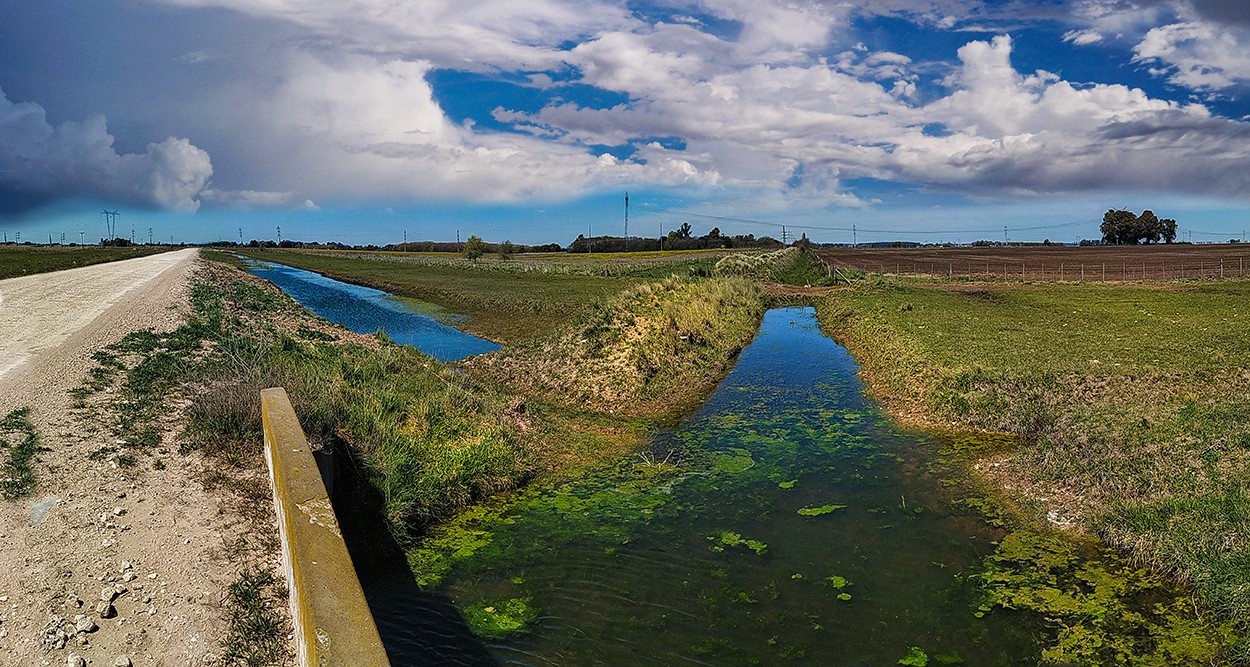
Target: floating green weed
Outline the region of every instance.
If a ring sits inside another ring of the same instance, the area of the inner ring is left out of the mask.
[[[898,664],[910,667],[926,667],[929,663],[929,656],[921,647],[911,646],[906,656],[905,656],[898,661]]]
[[[829,504],[820,506],[808,506],[797,510],[797,514],[808,517],[821,516],[848,507],[844,504]]]
[[[995,553],[987,558],[982,576],[986,600],[976,613],[980,615],[997,608],[1035,613],[1046,620],[1056,634],[1041,656],[1045,662],[1093,666],[1111,664],[1153,665],[1212,664],[1234,643],[1238,635],[1232,623],[1197,617],[1192,601],[1177,593],[1168,582],[1155,573],[1108,553],[1095,558],[1081,552],[1081,545],[1065,537],[1018,530],[1005,536]]]
[[[847,579],[838,575],[833,575],[826,579],[833,588],[840,590],[848,587],[852,583]]]
[[[538,618],[538,612],[531,597],[515,598],[481,602],[465,606],[462,613],[469,628],[476,635],[487,638],[502,638],[522,633]]]
[[[713,544],[710,548],[714,551],[723,551],[725,547],[729,547],[744,546],[753,551],[760,556],[767,554],[768,546],[766,543],[757,540],[749,539],[745,539],[738,533],[730,531],[723,531],[718,535],[709,537],[709,540],[715,540],[719,539],[719,543]]]
[[[734,474],[744,472],[755,465],[755,460],[748,454],[739,453],[735,455],[720,453],[715,453],[714,458],[713,466],[716,472]],[[741,452],[745,450],[735,450]]]

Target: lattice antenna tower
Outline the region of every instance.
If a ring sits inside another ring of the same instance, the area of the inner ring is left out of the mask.
[[[102,215],[105,217],[107,236],[110,241],[116,237],[116,223],[120,215],[119,211],[109,211],[106,209],[102,211]]]

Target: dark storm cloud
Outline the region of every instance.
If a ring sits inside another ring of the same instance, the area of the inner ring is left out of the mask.
[[[118,200],[137,205],[182,210],[195,210],[199,205],[198,197],[213,172],[209,155],[186,140],[172,137],[147,145],[142,152],[120,153],[114,148],[114,138],[108,131],[106,119],[98,114],[81,121],[67,121],[56,126],[49,124],[43,106],[30,102],[14,103],[0,90],[0,214],[18,214],[60,199],[84,197]]]

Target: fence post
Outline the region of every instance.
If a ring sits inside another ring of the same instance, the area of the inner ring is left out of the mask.
[[[1083,282],[1085,281],[1085,268],[1083,262],[1080,266],[1080,281]]]

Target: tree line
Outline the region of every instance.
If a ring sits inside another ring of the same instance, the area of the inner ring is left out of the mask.
[[[1103,242],[1107,244],[1124,245],[1135,245],[1143,243],[1173,243],[1177,235],[1177,222],[1173,219],[1160,219],[1150,210],[1146,210],[1140,215],[1121,209],[1111,209],[1104,216],[1100,229],[1103,235]]]
[[[768,236],[757,237],[752,234],[727,236],[722,234],[718,227],[713,228],[704,236],[695,236],[690,223],[685,223],[662,237],[621,237],[609,236],[587,237],[580,234],[566,249],[571,253],[606,252],[628,252],[733,248],[779,248],[783,244],[776,239]]]

